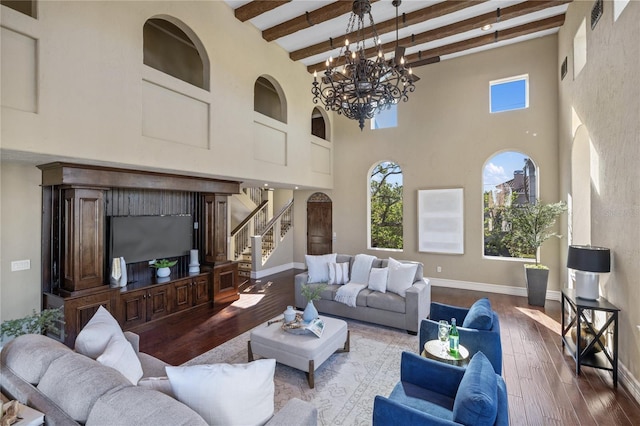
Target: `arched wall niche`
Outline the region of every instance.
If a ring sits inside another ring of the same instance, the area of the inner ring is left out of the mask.
[[[311,116],[311,133],[315,136],[325,140],[330,141],[330,133],[328,116],[324,110],[318,107],[314,107]]]
[[[571,213],[570,224],[571,228],[570,237],[570,244],[586,245],[591,244],[591,188],[592,184],[591,169],[591,143],[589,133],[587,129],[584,125],[580,125],[576,131],[572,145],[571,156]]]
[[[144,64],[205,90],[210,90],[210,61],[203,44],[200,39],[190,27],[175,17],[168,15],[156,15],[146,21],[143,28],[143,60]]]
[[[254,86],[254,111],[258,112],[279,121],[283,123],[287,123],[287,104],[285,95],[279,83],[272,77],[268,75],[262,75],[256,79]]]

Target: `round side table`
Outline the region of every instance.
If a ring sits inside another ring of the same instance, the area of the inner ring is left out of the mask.
[[[469,351],[463,346],[459,344],[459,349],[458,354],[454,354],[450,353],[447,346],[445,350],[443,350],[443,344],[438,340],[429,340],[424,345],[424,349],[421,355],[424,357],[432,359],[454,365],[461,366],[466,366],[469,361]]]

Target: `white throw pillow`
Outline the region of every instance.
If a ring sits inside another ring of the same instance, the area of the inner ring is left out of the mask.
[[[308,283],[327,283],[329,280],[329,263],[336,263],[337,252],[332,254],[320,255],[304,255],[308,270]]]
[[[274,396],[275,388],[274,381],[275,359],[260,359],[247,364],[221,364],[175,367],[169,366],[165,368],[174,393],[179,401],[185,404],[198,413],[210,425],[264,425],[274,414]]]
[[[135,386],[143,375],[141,363],[131,344],[126,339],[123,335],[115,334],[109,342],[106,349],[96,360],[103,365],[116,369]]]
[[[75,342],[75,351],[93,359],[97,359],[106,349],[111,339],[115,335],[121,335],[124,339],[124,335],[117,320],[101,305],[94,315],[83,328],[78,335]]]
[[[377,291],[382,293],[386,293],[388,275],[389,267],[385,268],[372,268],[370,271],[368,287],[370,290]]]
[[[349,280],[349,265],[348,261],[343,263],[329,263],[329,277],[328,284],[346,284]]]
[[[395,293],[403,297],[406,297],[406,290],[412,286],[418,265],[414,263],[410,263],[404,264],[390,257],[388,262],[389,274],[388,272],[387,291]]]

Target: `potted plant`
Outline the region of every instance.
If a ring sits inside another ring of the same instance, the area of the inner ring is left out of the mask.
[[[61,307],[59,308],[49,308],[45,309],[40,312],[33,311],[31,315],[22,318],[4,321],[0,327],[0,338],[11,337],[17,337],[24,334],[42,334],[49,331],[54,332],[59,331],[60,323],[64,320],[64,315]]]
[[[506,243],[512,256],[535,259],[535,264],[525,264],[525,272],[527,287],[528,301],[530,305],[545,306],[546,293],[549,270],[547,266],[538,263],[537,252],[540,246],[551,237],[562,237],[552,230],[558,217],[567,210],[567,205],[563,202],[544,204],[538,201],[534,204],[530,203],[520,204],[512,203],[505,211],[507,221],[512,225],[509,239]]]
[[[301,293],[307,301],[307,305],[304,310],[303,315],[303,320],[307,322],[312,320],[318,317],[318,312],[313,303],[313,301],[320,299],[322,291],[325,289],[326,285],[324,284],[315,284],[311,285],[307,284],[303,284],[301,289]]]
[[[156,274],[157,277],[162,278],[168,277],[170,274],[170,268],[177,264],[177,260],[171,261],[167,259],[162,259],[154,261],[150,266],[157,269]]]

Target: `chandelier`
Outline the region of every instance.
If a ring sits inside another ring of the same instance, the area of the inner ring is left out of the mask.
[[[413,75],[411,68],[405,68],[405,61],[403,56],[385,60],[371,12],[370,0],[354,0],[346,34],[356,33],[358,38],[355,44],[349,44],[348,38],[335,61],[331,56],[326,62],[326,69],[319,83],[317,72],[314,71],[314,80],[312,90],[314,104],[322,103],[326,110],[334,111],[351,119],[358,120],[360,129],[364,129],[364,120],[372,118],[381,110],[390,108],[391,104],[397,104],[400,100],[407,101],[409,92],[415,91],[414,82],[419,79]],[[377,52],[375,59],[367,59],[365,44],[365,15],[369,18],[371,32],[373,36],[373,45]],[[397,16],[397,6],[401,1],[394,0]]]

